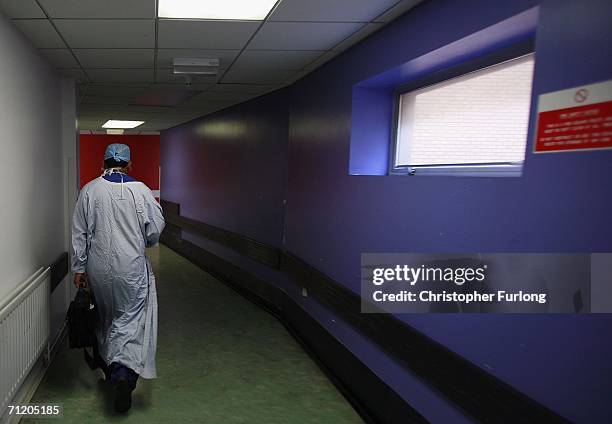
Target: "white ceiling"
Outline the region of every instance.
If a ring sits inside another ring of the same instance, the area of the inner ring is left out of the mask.
[[[107,119],[135,119],[147,121],[136,131],[159,131],[291,84],[408,10],[423,0],[280,0],[265,21],[164,20],[156,18],[156,0],[0,0],[0,9],[31,41],[54,68],[63,75],[77,79],[79,83],[79,120],[81,130],[101,130],[101,126]],[[172,74],[172,60],[176,57],[219,58],[220,70],[217,76],[195,78],[190,87]]]

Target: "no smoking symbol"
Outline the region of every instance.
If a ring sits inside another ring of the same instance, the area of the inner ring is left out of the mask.
[[[580,89],[575,93],[574,100],[579,103],[581,103],[585,101],[588,98],[589,92],[588,90],[584,88],[585,89]]]

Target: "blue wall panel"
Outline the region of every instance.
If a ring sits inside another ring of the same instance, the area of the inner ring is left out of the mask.
[[[209,224],[251,237],[256,240],[278,247],[282,245],[284,201],[286,195],[288,111],[287,92],[278,91],[271,94],[217,113],[212,116],[196,120],[162,133],[161,153],[162,161],[162,195],[164,199],[180,203],[182,214]]]
[[[612,151],[602,151],[537,155],[528,152],[522,178],[489,178],[366,176],[348,175],[350,150],[353,85],[533,7],[540,5],[533,95],[612,78],[612,2],[605,0],[510,0],[500,1],[470,0],[428,0],[283,92],[269,95],[162,133],[162,197],[181,203],[183,214],[281,247],[284,215],[285,248],[355,292],[359,292],[361,253],[390,251],[469,252],[565,252],[612,251]],[[602,423],[612,414],[612,404],[606,399],[612,391],[612,315],[435,315],[401,315],[401,319],[575,422]],[[310,300],[304,306],[385,381],[429,419],[435,422],[460,422],[466,419],[436,394],[324,308]],[[290,292],[290,286],[271,273],[268,277]],[[528,151],[531,145],[536,110],[532,111]],[[244,258],[243,265],[259,273],[257,267]],[[284,213],[282,204],[285,194],[288,202]]]

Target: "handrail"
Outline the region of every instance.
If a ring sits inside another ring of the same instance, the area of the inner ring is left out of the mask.
[[[4,315],[11,311],[13,306],[17,304],[37,287],[45,280],[41,277],[50,272],[50,268],[41,267],[31,276],[22,283],[16,287],[8,294],[6,298],[0,301],[0,321],[4,316]]]

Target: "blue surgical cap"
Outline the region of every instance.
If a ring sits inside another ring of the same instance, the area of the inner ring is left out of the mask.
[[[119,161],[130,162],[130,149],[128,145],[122,144],[111,144],[107,146],[104,156],[104,160],[110,159],[114,159],[115,161]]]

